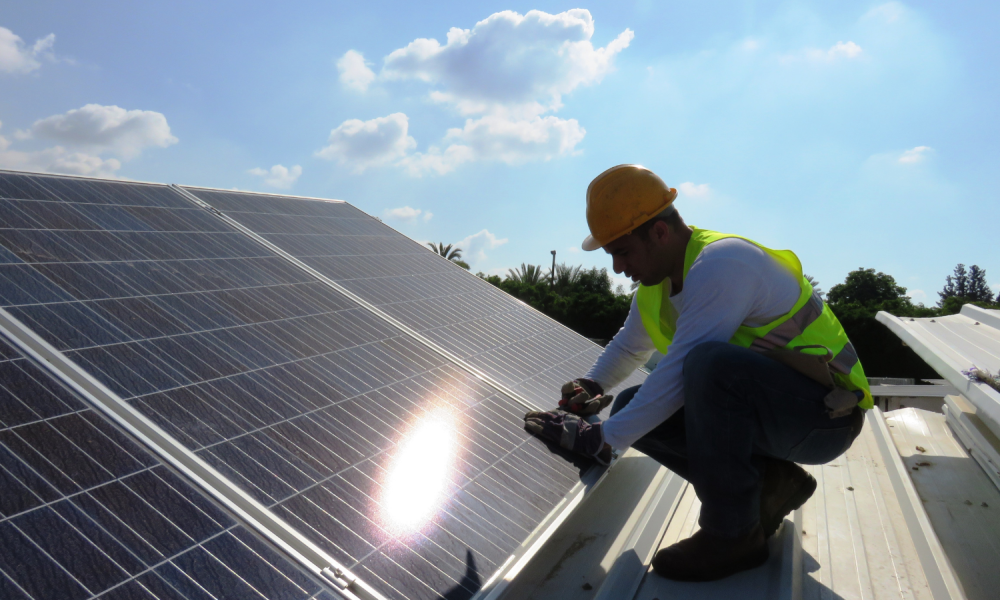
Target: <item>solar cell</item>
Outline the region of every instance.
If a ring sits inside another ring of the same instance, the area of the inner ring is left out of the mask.
[[[202,599],[211,591],[218,598],[332,598],[319,584],[246,530],[64,388],[0,340],[0,584],[0,597],[43,599],[125,598]]]
[[[579,480],[577,469],[542,448],[521,429],[523,407],[425,346],[165,186],[19,174],[0,172],[0,209],[6,217],[0,230],[0,301],[8,311],[129,404],[329,554],[391,598],[470,597]],[[185,568],[202,569],[196,560]]]
[[[184,189],[423,336],[540,407],[551,405],[554,392],[565,380],[584,375],[601,351],[595,344],[439,256],[347,203],[303,200],[291,197],[186,187]],[[642,382],[644,376],[637,372],[613,392]]]

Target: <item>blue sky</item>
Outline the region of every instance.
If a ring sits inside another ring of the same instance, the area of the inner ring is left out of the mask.
[[[523,262],[548,265],[554,248],[560,262],[610,267],[606,255],[577,250],[587,231],[583,212],[586,184],[601,171],[618,163],[644,163],[681,192],[676,205],[691,224],[747,236],[775,248],[793,248],[826,290],[858,266],[889,272],[919,300],[931,304],[956,263],[979,264],[1000,291],[1000,237],[996,234],[1000,175],[1000,35],[1000,5],[994,2],[706,2],[482,3],[302,2],[291,4],[235,2],[0,2],[0,166],[345,199],[419,241],[461,242],[475,271],[502,272]]]

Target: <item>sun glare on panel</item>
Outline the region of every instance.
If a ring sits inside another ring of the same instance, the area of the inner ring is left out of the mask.
[[[436,414],[427,416],[417,423],[398,446],[384,487],[381,508],[384,523],[397,534],[405,534],[419,530],[436,512],[444,497],[455,456],[456,442],[454,418],[449,415]]]

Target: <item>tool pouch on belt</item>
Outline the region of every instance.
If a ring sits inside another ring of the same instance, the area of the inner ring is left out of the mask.
[[[833,357],[832,351],[821,345],[807,345],[797,346],[791,349],[780,348],[764,351],[763,355],[778,361],[821,384],[830,391],[824,399],[830,419],[846,416],[850,414],[859,401],[857,395],[849,390],[835,386],[828,364]],[[822,350],[823,354],[808,353],[804,350]]]

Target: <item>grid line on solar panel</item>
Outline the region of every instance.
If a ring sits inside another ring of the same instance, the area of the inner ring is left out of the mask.
[[[219,235],[203,239],[209,248],[226,258],[186,262],[165,259],[147,263],[116,261],[95,263],[77,246],[68,246],[85,257],[66,268],[66,263],[13,263],[24,249],[0,238],[0,244],[13,251],[12,267],[25,282],[25,273],[42,278],[20,288],[34,301],[10,307],[34,327],[37,332],[197,455],[233,481],[251,497],[272,508],[313,542],[344,564],[353,566],[376,551],[414,552],[409,568],[441,594],[444,572],[454,585],[468,575],[468,558],[462,555],[462,543],[480,567],[492,573],[577,482],[577,471],[551,455],[539,455],[534,441],[520,429],[522,408],[366,310],[358,308],[330,288],[254,244]],[[411,535],[387,530],[395,527],[385,513],[385,491],[401,469],[393,467],[404,447],[437,410],[452,420],[453,463],[442,484],[440,505],[423,529]],[[372,464],[384,480],[364,492],[363,506],[349,506],[342,497],[344,477],[362,464]],[[157,223],[127,240],[134,249],[147,244],[156,227],[182,230],[170,217],[191,208],[150,209],[163,211],[144,223]],[[508,498],[509,478],[533,481],[541,500],[529,507]],[[262,269],[282,296],[267,297],[260,284]],[[308,304],[316,314],[286,315],[288,304]],[[494,416],[482,419],[470,417],[481,406]],[[43,242],[58,241],[65,231],[54,231]],[[311,498],[322,493],[325,503],[322,511]],[[45,310],[44,318],[31,319],[33,311]],[[197,273],[178,265],[199,264]]]
[[[445,260],[379,222],[347,204],[331,205],[256,194],[194,188],[183,188],[288,253],[440,347],[538,405],[547,405],[554,390],[536,369],[563,373],[562,380],[581,376],[589,365],[568,373],[562,368],[576,363],[565,358],[567,352],[596,357],[600,351],[593,343]],[[535,342],[549,332],[565,333],[555,346],[546,348]],[[615,390],[641,383],[645,375],[637,372]],[[504,354],[497,349],[504,344],[519,352]],[[480,325],[476,332],[465,330],[460,325]],[[480,357],[483,352],[496,352],[494,357]],[[506,340],[489,346],[487,340]]]
[[[92,410],[0,340],[0,393],[2,397],[0,420],[0,589],[6,597],[47,598],[137,597],[198,598],[185,592],[185,586],[210,586],[214,583],[188,567],[166,578],[163,571],[197,558],[212,571],[213,580],[225,579],[247,598],[330,598],[310,578],[268,548]]]

